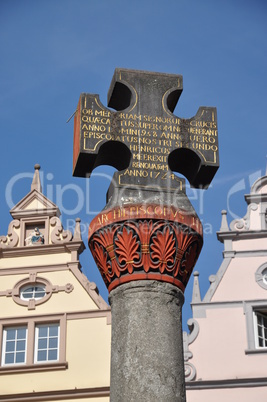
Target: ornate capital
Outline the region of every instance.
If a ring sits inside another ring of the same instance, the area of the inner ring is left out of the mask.
[[[89,229],[89,247],[102,276],[109,291],[121,284],[136,280],[152,279],[171,283],[184,291],[202,247],[202,226],[197,216],[173,207],[154,205],[129,205],[125,207],[108,210],[98,215],[91,223]]]

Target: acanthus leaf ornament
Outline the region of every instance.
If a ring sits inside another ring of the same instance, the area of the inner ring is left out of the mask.
[[[124,225],[122,231],[118,231],[117,235],[117,239],[115,240],[116,248],[116,253],[118,256],[118,260],[120,264],[120,271],[127,269],[130,274],[134,271],[134,263],[139,260],[139,255],[137,251],[139,245],[137,241],[137,236],[133,235],[133,231],[128,229],[128,231]]]
[[[97,243],[95,243],[94,248],[94,253],[93,251],[94,258],[102,276],[103,277],[105,278],[105,282],[108,283],[112,282],[108,270],[107,254],[101,246]]]
[[[114,237],[114,233],[115,233],[117,229],[116,225],[113,226],[109,226],[98,232],[95,237],[93,245],[94,244],[100,244],[106,252],[108,257],[108,263],[109,267],[108,269],[109,277],[113,277],[114,274],[118,276],[120,276],[120,271],[116,260],[115,251],[115,247],[113,241]],[[94,257],[94,247],[89,245],[92,253]]]
[[[101,274],[109,290],[110,291],[120,284],[136,280],[144,280],[149,279],[163,281],[174,284],[184,291],[202,246],[202,231],[201,222],[196,222],[195,215],[192,219],[194,223],[190,228],[190,224],[185,224],[184,218],[181,223],[178,219],[149,219],[149,216],[142,216],[137,219],[128,219],[122,215],[113,224],[109,223],[97,224],[95,231],[91,226],[89,230],[89,246],[99,268]],[[114,217],[118,214],[114,212]],[[189,222],[188,215],[186,220]]]
[[[174,255],[176,252],[175,243],[175,239],[173,233],[168,226],[165,226],[162,232],[158,230],[152,238],[152,242],[151,249],[152,250],[151,255],[152,260],[156,260],[158,268],[162,274],[165,270],[170,270],[167,266],[171,266],[171,271],[175,260]]]
[[[196,262],[199,254],[198,249],[198,244],[196,240],[190,244],[185,252],[181,263],[180,274],[183,278],[183,281],[186,285],[188,281],[193,268],[194,268]]]

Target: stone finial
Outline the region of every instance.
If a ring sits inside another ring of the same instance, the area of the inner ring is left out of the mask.
[[[76,218],[76,222],[75,227],[73,240],[82,240],[81,234],[81,230],[80,225],[81,220],[80,218]]]
[[[220,231],[221,232],[229,231],[229,229],[227,219],[227,211],[225,210],[223,210],[221,211],[222,217]]]
[[[192,303],[197,303],[201,302],[200,288],[199,283],[199,272],[197,271],[195,271],[193,275],[194,275],[193,291],[192,294]]]
[[[36,190],[42,193],[42,188],[40,178],[39,172],[40,168],[40,166],[39,164],[35,164],[34,167],[35,170],[31,186],[31,191],[34,190]]]

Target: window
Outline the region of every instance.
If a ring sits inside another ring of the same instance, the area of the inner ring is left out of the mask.
[[[17,373],[26,371],[61,370],[67,368],[66,355],[66,314],[55,314],[47,316],[40,316],[12,319],[14,318],[0,320],[0,375],[8,372]]]
[[[267,302],[259,300],[257,301],[248,301],[244,302],[244,313],[246,317],[247,337],[248,343],[248,347],[245,351],[246,354],[257,353],[267,353]]]
[[[44,278],[40,277],[34,272],[27,277],[21,280],[16,283],[12,290],[12,297],[15,303],[28,308],[28,310],[33,310],[39,305],[44,303],[49,300],[55,290],[53,290],[53,286],[50,281]]]
[[[27,286],[23,287],[20,291],[20,298],[23,300],[25,300],[29,301],[30,299],[39,300],[43,298],[46,294],[45,287],[43,284],[37,284],[33,286]]]
[[[267,314],[265,313],[256,312],[254,313],[255,325],[255,344],[256,348],[267,348]]]
[[[41,362],[54,361],[58,360],[59,342],[59,324],[52,324],[50,325],[40,325],[36,326],[35,333],[35,362]]]
[[[26,349],[27,327],[23,326],[25,327],[20,327],[4,328],[3,341],[3,348],[2,365],[15,364],[21,364],[25,363],[26,359]]]
[[[267,284],[267,269],[265,268],[262,272],[263,280],[263,282],[266,286]]]
[[[264,289],[267,290],[267,263],[262,264],[257,270],[255,274],[255,279],[259,286],[260,286]]]

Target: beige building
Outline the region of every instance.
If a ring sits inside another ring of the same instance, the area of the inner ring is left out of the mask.
[[[77,218],[74,234],[64,230],[59,218],[60,214],[58,207],[43,195],[39,175],[39,165],[36,165],[31,190],[10,212],[13,219],[9,226],[7,235],[0,238],[0,401],[77,401],[103,402],[109,399],[111,317],[110,308],[100,296],[94,283],[90,283],[82,273],[79,261],[79,255],[84,249],[80,231],[80,222]]]

